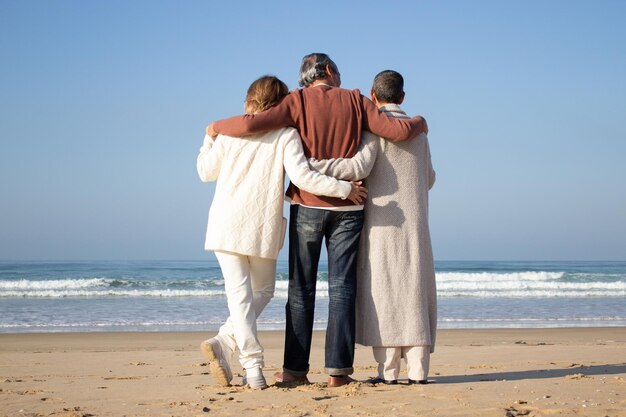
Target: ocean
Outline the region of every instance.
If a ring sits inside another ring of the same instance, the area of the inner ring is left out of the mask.
[[[126,331],[216,331],[228,315],[222,275],[216,261],[169,261],[19,262],[0,261],[0,333]],[[436,273],[438,292],[438,328],[498,328],[608,326],[626,326],[626,262],[542,262],[436,261]],[[276,295],[259,319],[259,330],[283,330],[288,277],[286,261],[278,261]],[[315,322],[315,329],[325,329],[328,303],[327,265],[322,261],[319,270]]]

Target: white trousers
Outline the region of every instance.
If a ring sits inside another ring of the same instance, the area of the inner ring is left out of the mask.
[[[378,363],[378,376],[388,381],[397,380],[400,372],[402,357],[406,358],[408,378],[414,380],[418,381],[427,379],[429,370],[430,354],[430,346],[409,346],[405,347],[373,347],[373,352],[375,359]]]
[[[263,349],[257,338],[257,318],[274,295],[276,267],[276,260],[242,255],[229,252],[215,251],[224,278],[224,282],[230,316],[220,328],[218,335],[219,339],[233,352],[238,348],[240,353],[239,358],[241,365],[246,369],[258,367],[263,368]]]

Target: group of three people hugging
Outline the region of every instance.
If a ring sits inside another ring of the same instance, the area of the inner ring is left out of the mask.
[[[302,58],[299,83],[302,88],[289,92],[288,87],[274,76],[264,76],[254,81],[247,91],[244,114],[209,124],[197,161],[198,174],[203,182],[217,181],[209,216],[204,249],[214,251],[223,274],[229,315],[216,336],[201,343],[201,350],[210,363],[211,373],[220,385],[229,385],[233,379],[231,360],[236,353],[245,372],[242,383],[254,389],[265,389],[263,349],[257,336],[256,320],[273,296],[275,287],[276,261],[284,240],[288,222],[283,217],[283,200],[290,202],[289,241],[289,275],[283,370],[273,375],[277,383],[307,384],[311,347],[318,266],[323,239],[326,243],[328,260],[328,318],[325,343],[325,372],[329,375],[328,387],[337,387],[352,383],[355,343],[372,346],[379,374],[367,382],[397,384],[403,357],[407,362],[408,384],[427,383],[430,355],[434,351],[436,326],[436,296],[434,264],[428,222],[428,192],[435,180],[427,137],[428,127],[422,116],[410,117],[399,107],[404,98],[404,80],[398,72],[385,70],[375,76],[369,100],[357,90],[342,89],[338,67],[326,54],[314,53]],[[285,171],[291,182],[285,194]]]

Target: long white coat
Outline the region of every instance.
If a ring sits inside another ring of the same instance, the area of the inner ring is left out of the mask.
[[[205,245],[205,250],[218,250],[265,258],[276,259],[282,245],[286,222],[283,218],[284,186],[284,175],[285,169],[291,181],[299,187],[314,194],[346,198],[351,190],[351,183],[326,176],[311,170],[304,155],[300,136],[294,128],[286,128],[244,139],[219,135],[215,141],[207,134],[197,159],[197,170],[201,180],[205,182],[218,180],[209,214]]]
[[[329,175],[350,180],[367,177],[365,183],[370,191],[365,206],[365,217],[358,258],[356,319],[356,341],[363,345],[380,347],[417,346],[430,346],[434,352],[437,318],[435,273],[428,218],[428,192],[435,180],[427,136],[423,134],[404,142],[391,142],[367,133],[363,138],[361,150],[354,158],[311,162],[312,166]],[[380,109],[395,117],[407,117],[398,105],[387,105]]]

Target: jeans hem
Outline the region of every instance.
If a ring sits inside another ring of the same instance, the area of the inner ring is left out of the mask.
[[[347,368],[325,368],[325,373],[329,375],[340,376],[345,376],[353,374],[354,370],[352,366]]]
[[[283,372],[291,374],[291,375],[300,377],[303,376],[307,376],[308,372],[309,372],[309,368],[308,368],[304,371],[296,371],[288,369],[283,367]]]

